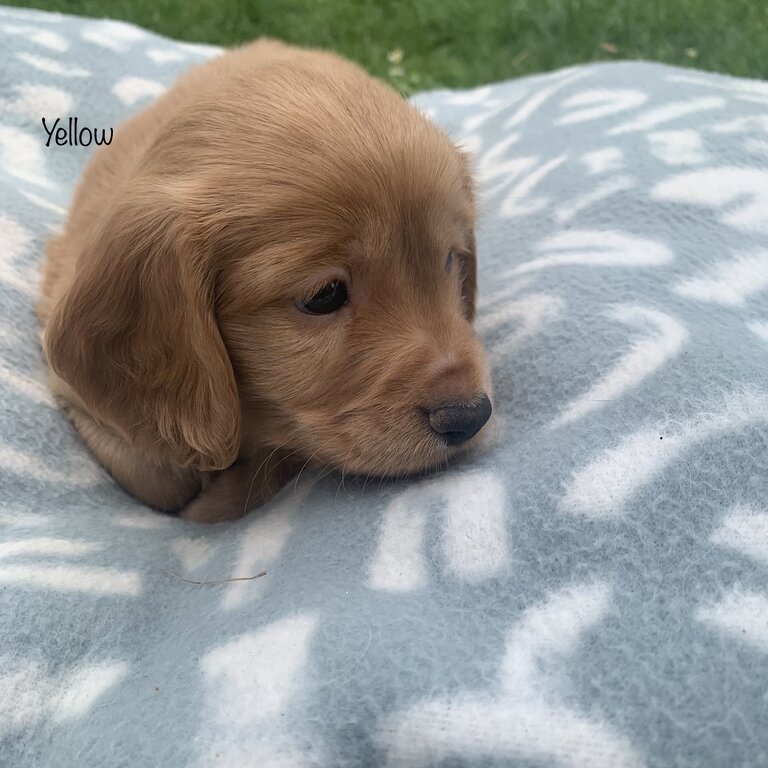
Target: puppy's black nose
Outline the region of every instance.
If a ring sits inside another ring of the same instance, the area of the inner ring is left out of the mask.
[[[443,438],[447,445],[456,446],[466,442],[476,435],[489,419],[492,412],[492,405],[487,395],[483,394],[474,404],[466,405],[447,403],[439,406],[428,411],[429,421],[433,430]]]

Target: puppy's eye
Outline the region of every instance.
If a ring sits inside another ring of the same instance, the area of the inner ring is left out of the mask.
[[[450,272],[455,256],[455,250],[450,250],[446,258],[445,264],[445,268],[446,272]]]
[[[348,294],[346,286],[342,281],[334,280],[329,283],[308,300],[298,302],[299,309],[307,314],[318,315],[330,314],[336,311],[348,302]]]

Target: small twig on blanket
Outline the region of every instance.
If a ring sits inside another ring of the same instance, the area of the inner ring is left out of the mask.
[[[191,580],[183,577],[175,572],[168,571],[168,573],[184,582],[197,585],[213,585],[231,582],[246,581],[250,581],[265,576],[267,572],[263,571],[252,576],[244,577],[235,577],[222,579],[218,580],[202,581]]]

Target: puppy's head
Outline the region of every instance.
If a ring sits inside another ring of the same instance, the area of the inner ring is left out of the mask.
[[[51,322],[47,342],[52,363],[89,405],[136,443],[171,452],[177,461],[205,469],[222,468],[233,461],[243,443],[282,448],[348,471],[387,475],[407,473],[437,465],[471,443],[490,415],[490,381],[483,350],[472,329],[476,286],[473,188],[466,162],[444,134],[391,91],[337,58],[316,55],[306,63],[301,56],[261,72],[258,94],[243,77],[230,77],[175,114],[144,158],[105,225],[99,230],[70,297]],[[78,323],[85,339],[75,343]]]

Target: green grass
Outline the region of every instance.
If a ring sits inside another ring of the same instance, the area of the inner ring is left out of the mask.
[[[640,58],[746,76],[768,78],[768,2],[764,0],[476,0],[388,0],[111,0],[10,0],[16,5],[90,16],[123,19],[178,39],[232,45],[266,35],[305,45],[331,48],[356,60],[406,92],[442,86],[463,87],[589,61]]]

